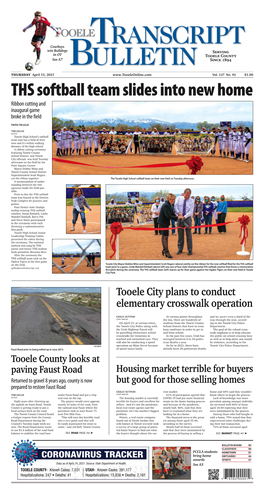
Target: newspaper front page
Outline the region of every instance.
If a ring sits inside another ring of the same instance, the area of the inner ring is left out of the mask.
[[[231,5],[167,2],[163,4],[122,3],[58,4],[49,1],[37,5],[12,4],[9,14],[12,24],[9,58],[10,75],[3,104],[9,115],[10,139],[4,164],[4,182],[12,198],[7,219],[11,226],[8,255],[3,258],[4,344],[3,349],[6,407],[4,416],[5,462],[8,466],[3,481],[11,492],[62,488],[67,493],[74,488],[119,491],[175,489],[180,484],[188,491],[218,489],[261,492],[261,378],[262,320],[260,312],[261,247],[260,202],[261,167],[260,78],[256,61],[260,24],[246,1]],[[258,217],[253,229],[253,210]],[[253,250],[253,237],[259,247]]]

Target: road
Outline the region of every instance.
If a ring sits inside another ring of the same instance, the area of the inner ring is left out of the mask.
[[[82,306],[40,295],[29,296],[25,301],[24,301],[12,308],[11,317],[11,344],[16,345],[74,345],[78,344],[85,345],[97,345],[101,343],[101,313]]]

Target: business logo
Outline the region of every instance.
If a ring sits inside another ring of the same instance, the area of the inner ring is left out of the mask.
[[[32,441],[26,440],[28,441],[23,441],[15,443],[13,448],[12,451],[12,456],[19,465],[23,465],[24,466],[29,464],[31,465],[37,460],[38,454],[38,450],[35,446],[35,443],[30,442]]]

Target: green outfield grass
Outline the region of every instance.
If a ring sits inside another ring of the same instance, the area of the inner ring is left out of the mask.
[[[99,198],[87,198],[87,201],[90,206],[95,205],[101,205],[101,199]],[[66,205],[69,206],[73,206],[73,199],[71,198],[67,199],[66,200]]]
[[[246,213],[253,212],[253,207],[228,207],[227,210],[227,212],[231,212]]]

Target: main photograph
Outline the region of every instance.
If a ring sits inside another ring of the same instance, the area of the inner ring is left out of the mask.
[[[115,174],[132,175],[172,174],[183,175],[249,175],[253,173],[253,102],[98,102],[94,103],[86,102],[53,102],[52,131],[52,152],[53,174],[58,175],[62,174],[103,175]]]

